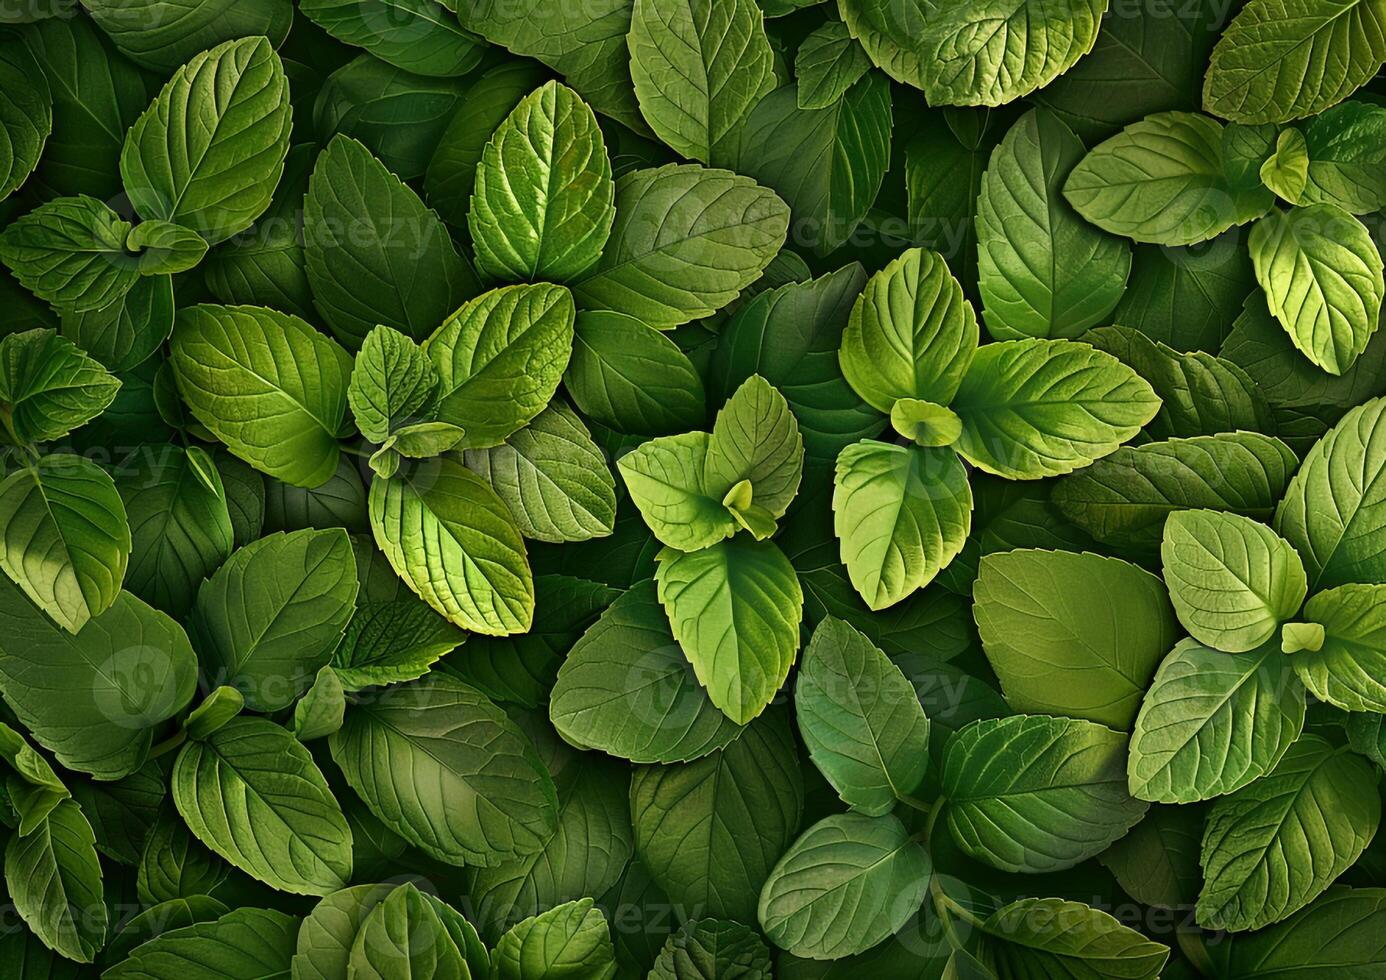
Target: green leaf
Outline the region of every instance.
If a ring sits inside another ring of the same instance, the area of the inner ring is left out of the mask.
[[[443,322],[424,345],[440,379],[437,419],[463,427],[465,449],[495,446],[538,415],[551,400],[566,369],[573,340],[575,312],[572,295],[563,286],[538,284],[509,286],[493,290],[467,302]]]
[[[192,414],[237,456],[268,475],[299,487],[316,487],[330,479],[338,464],[337,437],[344,428],[351,358],[342,347],[299,318],[264,308],[201,305],[179,310],[172,341],[171,362],[181,394]]]
[[[1017,711],[1082,718],[1120,730],[1130,730],[1143,695],[1162,660],[1180,633],[1162,581],[1144,570],[1119,559],[1090,554],[1026,549],[984,555],[974,589],[974,614],[985,653],[1002,686],[1008,704]]]
[[[103,980],[161,980],[172,975],[182,980],[275,980],[289,975],[299,920],[278,911],[247,907],[234,910],[213,921],[203,922],[166,932],[136,947],[129,957],[106,971]]]
[[[672,903],[686,909],[700,909],[702,914],[746,922],[754,921],[757,900],[763,883],[796,834],[804,807],[804,782],[793,733],[784,715],[773,711],[756,720],[723,750],[686,764],[638,767],[632,778],[630,798],[637,857]]]
[[[444,925],[433,903],[410,882],[396,888],[382,901],[369,911],[360,924],[348,961],[347,975],[364,980],[406,980],[413,977],[427,977],[442,980],[470,980],[470,973],[462,952]]]
[[[691,360],[668,337],[636,318],[618,312],[584,311],[576,317],[572,354],[563,381],[575,405],[589,418],[622,434],[663,435],[693,428],[704,423],[705,399],[703,382]]]
[[[1128,795],[1125,774],[1127,737],[1091,721],[1035,715],[1021,715],[975,722],[955,733],[946,746],[941,777],[948,824],[960,848],[972,857],[1005,871],[1029,873],[1064,870],[1096,855],[1131,829],[1144,815],[1149,805]]]
[[[1023,336],[1076,338],[1088,328],[1103,323],[1121,298],[1131,266],[1130,244],[1086,223],[1059,194],[1072,168],[1085,156],[1082,142],[1059,118],[1045,110],[1035,110],[1020,118],[993,153],[983,178],[977,206],[979,285],[988,332],[996,339],[1016,339]]]
[[[179,812],[200,841],[231,864],[276,889],[301,894],[324,895],[344,886],[352,875],[351,833],[340,808],[309,753],[285,728],[264,719],[238,717],[203,739],[189,741],[179,754],[172,775],[172,795]]]
[[[1062,189],[1067,200],[1086,220],[1107,231],[1143,242],[1165,245],[1188,245],[1208,240],[1229,229],[1260,217],[1272,208],[1274,196],[1258,183],[1234,183],[1227,174],[1222,124],[1205,116],[1184,112],[1160,112],[1132,124],[1093,149],[1071,171]]]
[[[1386,201],[1386,182],[1382,176],[1381,166],[1386,160],[1386,109],[1366,101],[1348,101],[1335,106],[1304,122],[1299,129],[1286,129],[1279,138],[1296,146],[1295,138],[1286,134],[1297,134],[1304,153],[1303,179],[1290,188],[1272,188],[1290,203],[1298,205],[1330,204],[1354,214],[1365,214],[1379,209]]]
[[[999,106],[1025,96],[1045,86],[1075,64],[1095,43],[1106,4],[1101,0],[1004,0],[998,3],[967,3],[936,6],[925,17],[921,35],[908,38],[921,67],[922,85],[909,76],[900,79],[922,87],[930,104]]]
[[[726,746],[743,730],[713,705],[670,630],[669,623],[652,583],[642,582],[619,597],[572,647],[559,671],[550,696],[549,717],[561,736],[569,743],[639,763],[684,763]]]
[[[1125,292],[1111,319],[1181,351],[1198,350],[1217,351],[1227,330],[1227,324],[1236,318],[1248,293],[1255,285],[1252,267],[1238,230],[1230,230],[1204,244],[1184,247],[1138,245],[1134,248],[1132,272]]]
[[[1319,626],[1319,646],[1295,651],[1290,662],[1299,678],[1316,698],[1352,712],[1386,712],[1386,585],[1349,584],[1326,590],[1311,597],[1304,610],[1305,626]]]
[[[1357,888],[1335,887],[1280,923],[1252,933],[1220,935],[1224,941],[1206,943],[1207,953],[1219,975],[1230,980],[1286,980],[1320,968],[1322,963],[1331,963],[1334,974],[1347,980],[1371,980],[1386,963],[1386,946],[1380,926],[1386,922],[1386,892],[1379,888]]]
[[[60,439],[98,416],[110,406],[120,389],[121,382],[71,342],[51,330],[35,329],[11,334],[0,340],[0,414],[5,440],[23,444],[45,443]]]
[[[656,538],[667,546],[686,552],[694,552],[720,542],[735,533],[737,525],[730,511],[708,485],[707,464],[711,436],[704,432],[692,432],[681,435],[660,437],[644,443],[618,460],[618,467],[630,497]]]
[[[777,946],[797,956],[832,960],[864,951],[896,932],[924,901],[933,867],[929,855],[897,818],[889,814],[875,817],[852,813],[826,817],[807,829],[778,861],[766,881],[759,900],[758,919],[767,936]]]
[[[616,974],[615,954],[606,917],[590,897],[561,905],[519,923],[501,937],[492,955],[494,980],[612,980]]]
[[[331,659],[333,673],[347,690],[354,691],[369,687],[414,680],[427,673],[432,664],[464,642],[466,634],[413,597],[388,601],[366,601],[360,603]]]
[[[105,204],[91,197],[59,197],[10,222],[0,234],[0,258],[23,287],[47,303],[77,313],[100,309],[120,300],[138,281],[137,257],[125,248],[131,226]]]
[[[505,504],[522,534],[531,539],[557,543],[603,537],[613,533],[616,511],[615,483],[603,453],[580,418],[562,400],[556,399],[528,424],[510,436],[504,443],[491,449],[467,450],[464,457],[467,467],[486,479]]]
[[[1386,400],[1375,399],[1350,410],[1310,451],[1289,486],[1275,516],[1275,529],[1294,547],[1304,561],[1311,590],[1317,590],[1341,584],[1382,580],[1386,573],[1386,530],[1376,515],[1386,484],[1378,478],[1386,463],[1381,441],[1386,435],[1386,427],[1382,424]]]
[[[44,757],[32,748],[24,736],[9,726],[0,722],[0,754],[13,772],[15,778],[6,777],[5,786],[9,801],[19,819],[18,836],[29,836],[63,800],[70,798],[71,794]]]
[[[628,37],[633,87],[643,117],[657,136],[681,156],[707,164],[725,164],[739,125],[760,99],[776,88],[774,53],[764,28],[762,12],[753,0],[675,0],[671,2],[635,0]]]
[[[372,442],[384,443],[396,430],[420,421],[427,421],[435,402],[439,376],[425,352],[407,336],[388,326],[377,326],[366,336],[356,357],[347,391],[348,402],[361,434]]]
[[[740,131],[735,160],[735,168],[776,191],[793,209],[793,241],[824,256],[850,240],[870,211],[890,164],[892,117],[889,83],[875,72],[858,80],[842,98],[821,109],[802,109],[795,85],[777,89],[759,102]]]
[[[146,220],[135,226],[128,234],[125,245],[128,251],[137,252],[136,269],[143,276],[178,274],[196,267],[207,253],[208,245],[196,232],[171,222],[159,220]]]
[[[181,617],[191,609],[201,582],[228,558],[234,545],[234,528],[228,508],[228,498],[217,467],[202,449],[167,446],[156,452],[139,452],[117,470],[118,486],[129,519],[133,547],[124,584],[129,591],[157,607]]]
[[[111,607],[119,595],[131,553],[131,534],[125,510],[112,478],[96,464],[75,454],[48,455],[0,480],[0,568],[41,608],[69,633],[76,633],[91,619]]]
[[[454,459],[442,457],[404,468],[395,477],[374,480],[370,492],[370,519],[376,542],[399,576],[438,613],[462,628],[493,636],[528,631],[533,617],[534,587],[523,540],[505,505],[485,481]]]
[[[61,311],[61,334],[114,373],[128,371],[148,361],[173,331],[174,319],[174,300],[171,276],[146,276],[140,278],[124,296],[102,309],[83,312]]]
[[[870,608],[878,611],[899,602],[927,584],[961,552],[970,531],[973,498],[964,467],[953,450],[894,445],[865,439],[841,451],[836,464],[832,505],[835,531],[840,541],[840,554],[854,588]]]
[[[873,436],[881,429],[881,418],[848,384],[839,365],[838,350],[851,307],[867,278],[859,263],[852,263],[832,273],[807,282],[793,282],[760,293],[741,307],[722,328],[709,370],[711,386],[728,396],[745,380],[758,373],[785,397],[797,421],[809,460],[824,461],[835,457],[838,451],[860,438]]]
[[[631,171],[616,182],[616,221],[600,262],[574,288],[576,299],[586,308],[624,312],[657,329],[668,329],[718,311],[757,279],[785,242],[790,211],[776,194],[737,174],[690,165],[668,165],[661,168]]]
[[[53,102],[46,79],[31,54],[20,43],[8,42],[0,50],[0,87],[7,95],[0,107],[0,130],[6,134],[0,151],[0,201],[6,198],[24,184],[37,165],[53,126]]]
[[[1307,183],[1309,159],[1307,148],[1303,135],[1296,129],[1291,127],[1281,131],[1277,138],[1275,151],[1260,167],[1261,182],[1283,199],[1294,204],[1300,203]]]
[[[963,419],[963,431],[956,448],[963,457],[986,472],[1011,479],[1032,479],[1069,473],[1112,453],[1154,417],[1162,403],[1149,384],[1117,359],[1088,345],[1066,340],[1036,338],[983,345],[971,363],[951,407]]]
[[[1270,404],[1252,377],[1235,364],[1200,351],[1181,353],[1129,327],[1112,326],[1095,329],[1084,335],[1083,340],[1125,362],[1151,384],[1162,403],[1160,411],[1145,430],[1154,438],[1189,437],[1241,430],[1274,434],[1277,426]]]
[[[529,740],[503,712],[475,689],[445,675],[388,689],[372,701],[351,705],[343,728],[330,737],[331,754],[349,784],[381,822],[434,859],[448,864],[486,866],[539,851],[557,827],[557,802],[553,783]]]
[[[1301,734],[1305,716],[1305,691],[1288,676],[1289,668],[1277,645],[1270,644],[1249,653],[1227,655],[1186,638],[1178,643],[1159,668],[1142,705],[1131,739],[1128,773],[1130,790],[1135,797],[1161,803],[1188,803],[1233,792],[1269,772]]]
[[[303,209],[304,260],[315,307],[338,340],[355,349],[372,329],[383,323],[421,342],[466,298],[479,291],[475,277],[453,245],[441,220],[366,147],[350,137],[338,135],[324,148],[314,167]]]
[[[1332,204],[1277,211],[1257,222],[1247,240],[1258,281],[1266,295],[1269,308],[1299,350],[1314,363],[1331,374],[1340,375],[1360,356],[1377,326],[1386,286],[1381,255],[1368,230],[1358,219]]]
[[[560,282],[579,277],[599,260],[614,220],[614,185],[603,137],[591,108],[570,88],[551,81],[521,100],[496,130],[480,157],[468,219],[479,269],[499,279],[518,281],[548,280]]]
[[[981,944],[984,957],[1000,977],[1093,978],[1120,978],[1124,980],[1154,980],[1162,975],[1170,949],[1125,926],[1109,914],[1079,903],[1057,899],[1023,898],[998,910],[983,922]]]
[[[1279,440],[1256,432],[1231,432],[1124,447],[1080,472],[1067,476],[1055,484],[1050,498],[1064,516],[1103,544],[1141,554],[1158,553],[1167,516],[1181,510],[1203,508],[1240,514],[1261,521],[1272,517],[1298,463],[1292,451]]]
[[[1306,906],[1357,860],[1375,833],[1382,817],[1377,774],[1363,759],[1337,749],[1319,737],[1308,734],[1293,746],[1269,776],[1213,805],[1208,817],[1201,856],[1205,879],[1195,912],[1201,927],[1237,931],[1257,929],[1278,921]]]
[[[145,220],[161,219],[185,226],[199,234],[208,244],[217,244],[250,227],[270,204],[288,152],[292,117],[283,65],[266,37],[245,37],[209,48],[180,67],[147,110],[129,130],[120,160],[121,178],[135,210]]]
[[[173,620],[125,592],[74,636],[53,624],[4,579],[0,584],[0,687],[20,722],[63,766],[107,780],[119,779],[142,766],[151,744],[153,727],[175,715],[191,700],[196,682],[196,660],[183,629]]]
[[[401,887],[391,882],[351,886],[334,892],[322,898],[298,926],[296,948],[292,960],[292,976],[297,980],[335,980],[346,976],[352,949],[362,926],[373,910]]]
[[[1235,654],[1252,650],[1274,637],[1282,623],[1297,613],[1307,593],[1305,569],[1293,547],[1266,526],[1243,516],[1207,510],[1191,510],[1173,513],[1166,522],[1161,553],[1164,576],[1176,614],[1182,624],[1196,640],[1215,649]]]
[[[5,851],[5,879],[16,912],[45,945],[69,959],[90,964],[105,941],[109,914],[103,902],[102,872],[95,848],[94,834],[78,803],[64,799],[34,831],[26,836],[12,835]]]
[[[1166,909],[1186,909],[1194,904],[1203,879],[1199,861],[1205,814],[1203,807],[1158,805],[1151,808],[1141,822],[1100,856],[1099,861],[1111,872],[1126,893],[1142,903]]]
[[[770,980],[772,973],[769,950],[757,934],[741,923],[725,920],[703,918],[685,922],[664,944],[646,980],[718,980],[723,977],[739,980]]]
[[[182,728],[187,739],[206,739],[241,713],[245,705],[245,698],[235,687],[221,686],[215,689],[195,708],[185,717]]]
[[[364,48],[375,57],[414,74],[445,77],[465,75],[481,61],[483,47],[462,29],[456,18],[442,5],[431,0],[319,0],[305,0],[297,8],[309,19],[339,41]]]
[[[329,662],[353,613],[357,587],[356,567],[348,536],[340,529],[319,531],[308,529],[286,534],[270,534],[236,551],[200,589],[191,619],[191,630],[197,641],[203,672],[214,683],[235,686],[252,710],[266,712],[284,709],[309,688],[318,670]]]
[[[705,464],[705,482],[713,493],[746,481],[751,485],[751,502],[777,520],[784,515],[798,490],[803,468],[803,445],[797,422],[784,396],[764,378],[753,374],[734,392],[716,417],[708,446]]]
[[[974,312],[939,253],[911,248],[871,277],[856,301],[841,341],[841,369],[854,390],[879,411],[888,414],[898,398],[913,398],[947,405],[952,401],[976,352],[979,333]]]
[[[800,45],[794,59],[794,73],[797,84],[798,106],[803,109],[819,109],[829,107],[839,100],[873,66],[869,57],[842,21],[830,20],[807,36]]]
[[[1382,14],[1375,4],[1361,0],[1253,0],[1240,10],[1214,48],[1203,88],[1203,106],[1210,112],[1244,123],[1285,122],[1320,112],[1348,96],[1375,75],[1386,60],[1386,37],[1382,33]]]
[[[913,795],[923,781],[928,760],[929,722],[912,685],[896,665],[853,626],[830,616],[817,625],[800,666],[794,694],[798,727],[813,762],[852,809],[875,817],[891,812],[897,801]]]
[[[689,554],[669,548],[660,551],[655,579],[674,634],[713,704],[737,724],[746,724],[762,712],[782,686],[797,653],[804,595],[793,567],[778,546],[768,541],[747,541],[742,536]]]

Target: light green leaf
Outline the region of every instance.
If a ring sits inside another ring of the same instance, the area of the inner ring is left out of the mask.
[[[830,20],[805,37],[797,50],[794,63],[798,105],[802,109],[821,109],[833,105],[873,66],[870,58],[841,21]]]
[[[76,962],[91,963],[105,941],[109,916],[104,901],[102,875],[91,827],[76,801],[63,800],[32,834],[11,836],[5,852],[5,880],[14,909],[47,947]]]
[[[1233,792],[1269,772],[1301,734],[1305,716],[1305,691],[1288,676],[1289,666],[1275,643],[1245,654],[1226,654],[1186,638],[1178,643],[1160,667],[1143,702],[1131,739],[1128,775],[1131,793],[1138,798],[1163,803],[1188,803]]]
[[[463,30],[448,6],[431,0],[304,0],[297,7],[305,16],[339,41],[364,48],[375,57],[410,72],[420,75],[450,77],[463,75],[475,68],[482,56],[484,47]]]
[[[128,590],[153,605],[181,617],[192,607],[201,582],[230,556],[236,536],[228,507],[228,498],[217,467],[201,448],[166,446],[155,452],[139,452],[117,470],[117,485],[130,521],[132,548],[125,584]]]
[[[817,627],[805,652],[795,687],[796,720],[811,759],[851,809],[876,817],[891,812],[897,801],[913,795],[923,781],[928,761],[929,723],[913,686],[893,662],[856,629],[840,619],[826,617]]]
[[[1320,626],[1319,648],[1300,649],[1289,660],[1297,675],[1315,697],[1350,712],[1386,713],[1386,584],[1347,584],[1311,596],[1303,611],[1307,626]]]
[[[641,582],[619,597],[572,647],[559,671],[550,696],[549,717],[563,739],[580,748],[593,749],[637,763],[669,763],[690,761],[729,744],[742,730],[712,704],[672,633],[652,582]]]
[[[372,442],[383,443],[397,430],[416,423],[428,421],[436,398],[438,375],[426,353],[407,336],[388,326],[377,326],[366,336],[356,357],[347,391],[348,402],[361,434]]]
[[[842,339],[841,368],[851,386],[876,409],[888,414],[898,398],[913,398],[948,405],[953,399],[976,351],[979,332],[974,311],[939,253],[911,248],[873,275],[856,301]]]
[[[1386,159],[1386,108],[1367,101],[1348,101],[1335,106],[1305,121],[1300,128],[1283,130],[1280,139],[1295,144],[1285,133],[1299,134],[1305,156],[1304,179],[1291,188],[1274,188],[1279,195],[1295,205],[1330,204],[1354,214],[1364,214],[1380,209],[1386,202],[1386,180],[1381,171]],[[1297,191],[1292,197],[1286,190]]]
[[[911,78],[901,79],[921,87],[931,105],[1002,105],[1025,96],[1053,81],[1094,47],[1107,0],[988,0],[976,3],[940,4],[928,9],[921,36],[907,38],[918,53],[923,85]]]
[[[10,803],[19,819],[17,830],[19,836],[27,836],[35,830],[62,801],[71,797],[71,793],[53,770],[44,756],[37,752],[21,734],[9,726],[0,722],[0,754],[13,772],[15,778],[5,778],[5,789]]]
[[[196,682],[196,660],[183,629],[172,619],[122,592],[112,606],[73,635],[54,625],[5,579],[0,579],[0,687],[22,725],[65,767],[108,780],[120,779],[141,767],[152,742],[152,728],[175,715],[191,700]],[[63,698],[54,699],[53,691],[63,691]]]
[[[193,415],[237,456],[268,475],[299,487],[316,487],[330,479],[338,464],[337,437],[343,430],[352,360],[343,348],[299,318],[264,308],[199,305],[179,311],[172,341],[172,366],[183,398]]]
[[[1226,172],[1222,124],[1208,117],[1188,112],[1161,112],[1130,125],[1089,152],[1071,171],[1063,187],[1064,196],[1085,219],[1107,231],[1139,241],[1165,245],[1185,245],[1206,241],[1229,229],[1260,217],[1273,207],[1274,195],[1257,182],[1233,183]]]
[[[521,533],[531,539],[550,542],[579,541],[611,535],[616,515],[615,482],[603,453],[580,418],[562,400],[556,399],[537,416],[498,447],[465,452],[466,466],[487,480],[508,509]]]
[[[1255,432],[1231,432],[1124,447],[1085,469],[1058,481],[1050,497],[1061,513],[1097,540],[1113,547],[1146,554],[1158,553],[1167,516],[1179,510],[1204,508],[1240,514],[1258,520],[1269,520],[1288,485],[1299,460],[1281,440]]]
[[[1315,364],[1334,375],[1341,375],[1361,354],[1377,327],[1386,286],[1381,255],[1367,228],[1359,220],[1332,204],[1277,211],[1257,222],[1247,240],[1257,279],[1265,293],[1270,311],[1285,328],[1297,348]]]
[[[309,529],[268,535],[236,551],[200,589],[190,622],[205,676],[214,683],[235,686],[253,711],[272,712],[285,708],[307,690],[318,670],[329,662],[352,615],[357,589],[356,566],[347,534],[340,529],[318,531]]]
[[[754,922],[758,896],[768,874],[796,835],[805,803],[803,775],[792,730],[784,713],[771,711],[755,721],[722,750],[687,764],[638,767],[633,775],[630,796],[637,857],[672,903],[707,915]]]
[[[694,428],[703,424],[705,412],[704,384],[691,360],[666,335],[635,318],[618,312],[583,311],[576,319],[573,351],[563,382],[574,403],[587,417],[620,433],[655,436]]]
[[[974,614],[984,650],[1011,707],[1020,712],[1060,715],[1086,719],[1119,730],[1130,730],[1142,697],[1159,664],[1180,635],[1173,611],[1159,577],[1119,559],[1091,554],[1025,549],[984,555],[974,587]]]
[[[658,168],[632,171],[616,182],[616,222],[599,264],[573,287],[577,300],[586,308],[624,312],[657,329],[668,329],[718,311],[758,278],[785,241],[790,211],[778,196],[747,178],[727,171],[673,164]]]
[[[360,603],[331,659],[334,674],[347,690],[353,691],[368,687],[410,681],[425,675],[433,663],[466,641],[466,634],[421,602],[411,597],[389,601],[365,601]]]
[[[1320,112],[1342,100],[1374,76],[1386,60],[1386,41],[1381,10],[1366,0],[1250,0],[1224,32],[1212,54],[1203,89],[1203,106],[1210,112],[1244,123],[1285,122]]]
[[[821,109],[801,109],[795,85],[780,88],[760,100],[740,130],[734,163],[737,170],[775,190],[793,210],[793,242],[825,256],[847,242],[868,215],[891,163],[892,108],[889,82],[874,72],[858,80],[842,98]]]
[[[1121,980],[1155,980],[1160,977],[1170,953],[1168,948],[1127,927],[1107,913],[1076,902],[1057,899],[1024,898],[1004,907],[989,916],[983,925],[981,944],[984,957],[1001,978],[1037,977],[1086,979],[1117,978]]]
[[[483,448],[496,445],[538,415],[551,400],[566,369],[573,340],[575,311],[572,296],[563,286],[538,284],[508,286],[488,292],[465,304],[445,320],[424,345],[440,379],[437,418],[464,428],[464,448]]]
[[[340,341],[354,349],[377,324],[392,327],[421,342],[465,299],[479,291],[475,276],[455,249],[441,220],[367,148],[353,138],[337,135],[317,158],[303,207],[304,261],[316,309]]]
[[[325,780],[306,749],[284,728],[265,719],[237,718],[210,734],[205,740],[190,740],[179,754],[171,779],[172,796],[180,814],[201,842],[236,867],[275,888],[293,893],[324,895],[343,887],[352,875],[351,831]]]
[[[828,816],[807,829],[774,866],[761,893],[757,917],[768,938],[777,946],[797,956],[833,960],[864,951],[896,932],[919,908],[927,893],[932,867],[930,856],[894,815],[874,817],[853,813]]]
[[[986,472],[1011,479],[1032,479],[1069,473],[1112,453],[1154,417],[1162,403],[1148,383],[1111,355],[1074,341],[1035,338],[983,345],[970,365],[951,407],[964,421],[963,433],[955,447],[963,457]]]
[[[1292,544],[1304,561],[1311,590],[1354,582],[1386,581],[1386,525],[1380,516],[1386,501],[1386,480],[1379,479],[1386,466],[1386,399],[1374,399],[1352,409],[1310,450],[1291,482],[1275,516],[1275,529]]]
[[[436,860],[455,865],[489,866],[540,850],[557,827],[557,802],[553,782],[525,734],[480,692],[452,678],[442,675],[388,689],[370,702],[350,706],[343,728],[330,737],[331,754],[351,787],[382,823]]]
[[[145,220],[134,227],[127,236],[125,246],[128,251],[137,253],[136,268],[140,275],[145,276],[178,274],[195,268],[207,254],[208,244],[194,231],[168,221],[156,220]]]
[[[753,374],[734,392],[715,419],[705,461],[705,483],[712,493],[722,492],[745,480],[750,483],[752,504],[767,511],[776,521],[784,515],[798,490],[803,468],[803,443],[796,420],[784,396],[762,377]]]
[[[745,724],[764,711],[782,685],[797,654],[804,596],[794,568],[777,545],[768,541],[748,541],[740,536],[688,554],[666,547],[657,557],[656,584],[674,634],[713,704],[737,724]]]
[[[337,980],[346,976],[352,949],[362,926],[373,910],[400,887],[391,882],[351,886],[324,896],[298,926],[296,946],[292,961],[292,977],[296,980]]]
[[[184,980],[280,980],[289,976],[299,920],[284,913],[266,909],[246,907],[236,909],[213,921],[203,922],[166,932],[136,947],[129,957],[103,973],[104,980],[159,980],[171,976]]]
[[[946,746],[941,777],[948,823],[955,840],[966,854],[1002,870],[1028,873],[1063,870],[1098,854],[1142,819],[1149,805],[1128,795],[1125,774],[1127,737],[1091,721],[1035,715],[1021,715],[975,722],[955,733]]]
[[[1171,514],[1165,525],[1161,554],[1164,577],[1179,621],[1198,642],[1232,654],[1253,650],[1276,635],[1280,625],[1296,614],[1308,591],[1304,567],[1293,547],[1266,526],[1243,516],[1208,510],[1189,510]]]
[[[131,226],[105,204],[91,197],[61,197],[42,205],[8,223],[0,235],[0,257],[21,285],[40,299],[74,313],[97,310],[119,301],[138,281],[137,257],[125,247]]]
[[[631,499],[657,539],[671,548],[692,552],[711,546],[735,533],[737,525],[728,509],[707,484],[707,458],[712,437],[706,432],[692,432],[681,435],[660,437],[644,443],[618,460],[618,467]]]
[[[120,161],[121,178],[135,210],[142,218],[168,220],[197,232],[208,244],[217,244],[250,227],[269,206],[288,152],[292,117],[283,65],[266,37],[244,37],[202,51],[177,70],[148,109],[129,130]]]
[[[1196,909],[1197,922],[1206,928],[1236,931],[1263,928],[1306,906],[1357,860],[1377,830],[1382,815],[1377,774],[1365,760],[1334,747],[1318,736],[1308,735],[1295,744],[1269,775],[1212,806],[1205,830],[1202,857],[1205,879]]]
[[[408,466],[391,478],[374,480],[370,492],[370,520],[377,545],[403,580],[438,613],[462,628],[493,636],[528,631],[534,611],[534,586],[524,543],[506,507],[487,483],[454,459],[442,457]]]
[[[110,406],[121,388],[121,382],[69,340],[48,329],[35,329],[11,334],[0,341],[0,410],[5,441],[21,444],[43,443],[60,439],[98,416]]]
[[[131,533],[124,505],[109,474],[86,458],[70,454],[53,454],[12,472],[0,485],[0,569],[67,632],[76,633],[92,618],[107,610],[118,598],[131,554]]]
[[[613,980],[617,967],[608,924],[605,916],[590,897],[558,906],[519,923],[501,937],[492,955],[494,980]]]
[[[1083,143],[1058,117],[1045,110],[1034,110],[1021,118],[992,153],[977,202],[979,289],[988,331],[995,339],[1016,339],[1023,336],[1076,338],[1090,327],[1103,323],[1121,298],[1131,266],[1130,244],[1090,225],[1075,213],[1059,192],[1069,173],[1084,156]]]
[[[414,977],[441,980],[472,980],[462,951],[449,933],[432,902],[411,883],[406,883],[394,889],[387,897],[368,912],[360,924],[349,958],[346,975],[361,980],[409,980]]]
[[[497,129],[480,156],[468,219],[479,268],[498,279],[518,281],[547,280],[561,282],[579,277],[598,261],[614,220],[614,185],[604,140],[591,108],[569,87],[551,81],[524,98]]]
[[[1308,178],[1309,157],[1304,137],[1297,129],[1290,127],[1281,131],[1277,137],[1275,151],[1260,167],[1260,176],[1263,184],[1289,203],[1296,204],[1302,201]]]
[[[737,128],[758,101],[776,87],[774,53],[764,28],[762,12],[753,0],[634,0],[629,43],[632,82],[641,113],[656,135],[680,155],[707,164],[726,164]]]
[[[836,464],[832,505],[835,531],[840,542],[840,554],[854,588],[872,610],[880,610],[897,603],[933,580],[961,552],[970,531],[973,498],[965,469],[952,449],[932,449],[864,440],[841,451]]]

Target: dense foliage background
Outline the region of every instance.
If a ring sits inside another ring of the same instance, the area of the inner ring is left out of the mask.
[[[0,978],[137,980],[1005,980],[1386,977],[1386,851],[1378,840],[1386,734],[1386,382],[1380,217],[1386,200],[1385,0],[0,0],[0,834],[5,846]]]

